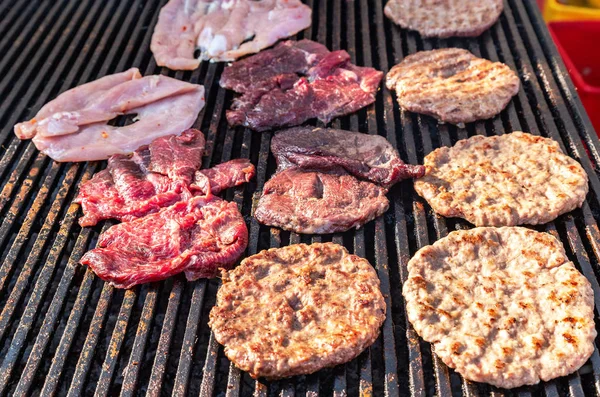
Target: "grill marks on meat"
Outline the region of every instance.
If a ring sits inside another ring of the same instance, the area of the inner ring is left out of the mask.
[[[305,169],[312,169],[326,172],[340,166],[353,176],[387,187],[407,178],[420,178],[425,172],[425,168],[420,165],[407,165],[400,158],[398,153],[388,141],[383,137],[330,128],[296,127],[276,133],[271,142],[271,149],[277,161],[279,171],[295,166]]]
[[[85,215],[79,220],[80,226],[92,226],[101,220],[111,218],[123,221],[130,221],[155,212],[178,201],[184,201],[195,195],[217,194],[223,190],[247,182],[254,176],[255,168],[247,159],[232,160],[210,169],[198,171],[200,167],[205,144],[204,137],[199,130],[187,130],[180,136],[163,137],[153,141],[150,145],[139,148],[132,156],[116,155],[109,158],[107,169],[100,171],[92,179],[81,186],[79,194],[75,201],[81,203]]]
[[[224,70],[220,82],[222,87],[234,90],[242,95],[234,100],[231,110],[227,111],[227,119],[230,125],[241,125],[260,131],[278,127],[293,126],[312,118],[317,118],[326,123],[336,117],[354,112],[374,102],[382,73],[372,68],[356,66],[350,63],[348,53],[344,51],[329,52],[326,47],[309,40],[287,41],[279,44],[274,48],[236,62]]]
[[[81,260],[82,264],[90,266],[96,275],[119,288],[129,288],[138,284],[162,280],[184,271],[188,280],[193,280],[203,277],[215,277],[219,268],[230,268],[247,247],[248,233],[245,223],[235,203],[230,203],[211,195],[194,197],[187,201],[182,201],[160,211],[133,221],[119,224],[112,227],[100,236],[97,247],[85,254]]]
[[[396,91],[400,107],[410,111],[430,115],[442,121],[454,124],[465,123],[493,117],[502,111],[511,99],[519,91],[520,83],[518,75],[504,64],[479,58],[464,49],[451,48],[428,51],[424,51],[408,56],[399,64],[393,67],[386,77],[386,85],[388,89]]]
[[[375,341],[385,317],[386,305],[379,288],[380,283],[374,270],[367,260],[351,254],[342,246],[331,243],[316,243],[311,245],[299,244],[264,251],[243,260],[237,268],[223,274],[223,284],[218,292],[216,306],[211,310],[209,324],[217,341],[225,346],[225,354],[237,366],[255,378],[262,377],[274,379],[315,372],[322,368],[335,366],[351,360]]]
[[[389,0],[384,9],[385,15],[400,26],[417,31],[424,37],[439,37],[443,38],[452,36],[473,37],[478,36],[494,24],[498,19],[503,10],[503,0],[480,0],[476,1],[468,0]]]
[[[160,11],[159,18],[152,37],[151,49],[159,66],[166,66],[175,70],[192,70],[198,67],[201,60],[222,61],[231,61],[248,54],[255,53],[272,45],[280,39],[291,36],[311,25],[311,9],[298,0],[216,0],[212,1],[200,0],[170,0]],[[200,48],[201,54],[199,59],[194,57],[195,48]]]
[[[259,201],[254,215],[259,222],[299,233],[331,233],[345,231],[353,227],[357,228],[381,215],[387,210],[389,203],[385,195],[386,189],[369,182],[360,181],[340,168],[325,173],[295,168],[290,168],[276,174],[265,184],[262,196]]]
[[[534,384],[570,374],[582,366],[593,352],[596,333],[594,322],[594,293],[589,282],[569,260],[561,243],[551,235],[520,227],[481,227],[468,230],[455,231],[431,245],[420,249],[407,264],[408,276],[403,286],[407,317],[418,334],[433,345],[435,352],[443,362],[471,381],[485,382],[501,388],[510,388]]]
[[[114,154],[127,154],[161,136],[177,134],[193,125],[200,110],[204,105],[204,89],[201,85],[192,84],[164,76],[141,76],[138,69],[134,68],[124,72],[107,76],[64,92],[40,109],[36,116],[29,121],[17,124],[14,128],[15,134],[21,139],[32,139],[37,148],[57,161],[88,161],[105,159]],[[116,116],[136,113],[138,122],[125,126],[112,126],[107,123]]]

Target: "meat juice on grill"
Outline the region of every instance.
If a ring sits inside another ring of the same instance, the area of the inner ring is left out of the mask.
[[[283,42],[270,49],[236,62],[224,69],[220,82],[222,87],[236,91],[243,95],[234,99],[231,109],[225,114],[230,125],[242,125],[258,131],[268,130],[273,128],[298,125],[309,119],[316,118],[326,123],[336,117],[351,113],[374,102],[383,73],[372,68],[358,66],[351,64],[349,54],[344,50],[330,52],[324,45],[308,40]]]

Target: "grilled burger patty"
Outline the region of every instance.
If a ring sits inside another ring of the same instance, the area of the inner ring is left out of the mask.
[[[533,384],[569,374],[580,368],[593,353],[596,334],[594,323],[594,297],[590,284],[568,259],[560,242],[551,235],[520,227],[485,227],[453,232],[437,242],[418,251],[408,264],[408,278],[403,287],[408,318],[419,335],[432,344],[436,354],[447,364],[469,380],[489,383],[497,387],[510,388]]]
[[[498,19],[503,9],[503,0],[389,0],[384,10],[386,16],[402,27],[418,31],[423,37],[450,37],[454,36],[473,37],[478,36],[494,24]]]
[[[449,48],[421,52],[408,56],[400,63],[392,68],[386,77],[386,85],[388,89],[396,91],[399,104],[403,109],[436,117],[441,121],[456,124],[465,123],[493,117],[502,111],[513,96],[517,94],[520,84],[517,74],[504,64],[478,58],[465,49]]]
[[[514,132],[506,135],[489,137],[477,136],[458,141],[453,147],[438,148],[425,157],[426,175],[414,183],[415,191],[427,200],[436,212],[446,217],[461,217],[478,226],[512,226],[522,224],[542,224],[553,220],[558,216],[581,206],[588,191],[588,178],[580,164],[563,153],[556,141],[522,132]]]
[[[217,341],[225,346],[225,355],[237,366],[255,378],[262,377],[274,379],[315,372],[321,368],[330,367],[352,360],[376,340],[385,317],[386,305],[379,288],[380,283],[375,271],[367,260],[350,254],[344,247],[333,243],[316,243],[311,245],[298,244],[280,248],[266,250],[247,258],[235,270],[223,273],[223,284],[218,292],[216,306],[211,310],[209,323]]]

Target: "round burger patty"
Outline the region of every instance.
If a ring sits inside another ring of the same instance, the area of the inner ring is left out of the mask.
[[[386,305],[379,288],[380,283],[375,271],[367,260],[351,254],[342,246],[332,243],[316,243],[311,245],[299,244],[266,250],[247,258],[234,270],[223,273],[223,284],[218,292],[216,305],[211,311],[209,324],[218,342],[225,346],[225,355],[237,366],[255,378],[262,377],[273,379],[312,373],[322,368],[334,366],[352,360],[375,341],[385,317]]]
[[[558,143],[552,140],[522,132],[514,132],[506,135],[489,137],[477,136],[458,141],[453,147],[438,148],[425,157],[426,175],[414,183],[415,191],[427,200],[436,212],[447,217],[461,217],[478,226],[512,226],[522,224],[541,224],[551,221],[560,215],[581,206],[588,191],[588,179],[584,170],[578,162],[562,153]]]
[[[389,202],[385,194],[387,190],[373,183],[359,180],[342,169],[335,169],[325,172],[289,168],[274,175],[265,185],[254,215],[257,220],[263,224],[305,234],[318,234],[340,232],[359,227],[381,215],[388,209]]]
[[[396,91],[399,104],[403,109],[432,116],[443,122],[455,124],[466,123],[493,117],[502,111],[514,95],[518,93],[520,82],[516,73],[503,63],[491,61],[477,57],[467,50],[454,48],[422,51],[406,57],[402,62],[392,68],[386,76],[386,85],[388,89]]]
[[[510,388],[533,384],[569,374],[580,368],[593,353],[596,334],[594,323],[594,298],[590,283],[567,258],[560,242],[551,235],[520,227],[483,227],[470,230],[455,231],[435,243],[420,250],[408,263],[408,278],[403,287],[408,318],[419,335],[432,344],[435,352],[444,362],[469,380],[488,383],[498,387]]]
[[[389,0],[386,5],[384,11],[386,16],[402,27],[418,31],[424,37],[439,37],[443,38],[455,36],[472,37],[478,36],[494,24],[498,19],[503,10],[503,0]]]

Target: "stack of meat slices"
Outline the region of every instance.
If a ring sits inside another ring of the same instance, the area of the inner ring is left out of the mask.
[[[271,149],[277,161],[278,171],[265,185],[255,213],[256,219],[261,223],[300,233],[315,233],[320,234],[346,231],[353,227],[357,228],[381,215],[387,210],[389,203],[385,195],[390,186],[404,179],[421,177],[425,171],[424,167],[404,164],[391,144],[384,137],[341,130],[309,127],[297,127],[277,133],[272,140]]]
[[[97,248],[85,254],[80,263],[90,266],[98,276],[118,287],[129,288],[137,284],[164,279],[183,271],[189,280],[215,276],[219,268],[229,268],[245,250],[248,238],[246,225],[236,205],[225,201],[214,195],[223,190],[249,181],[254,175],[254,166],[246,159],[233,160],[206,170],[199,170],[205,143],[204,137],[200,131],[191,129],[178,136],[161,137],[135,151],[131,156],[115,155],[109,158],[107,167],[82,186],[76,201],[82,204],[84,215],[79,221],[82,226],[91,226],[103,219],[114,218],[125,222],[110,228],[99,237]]]

